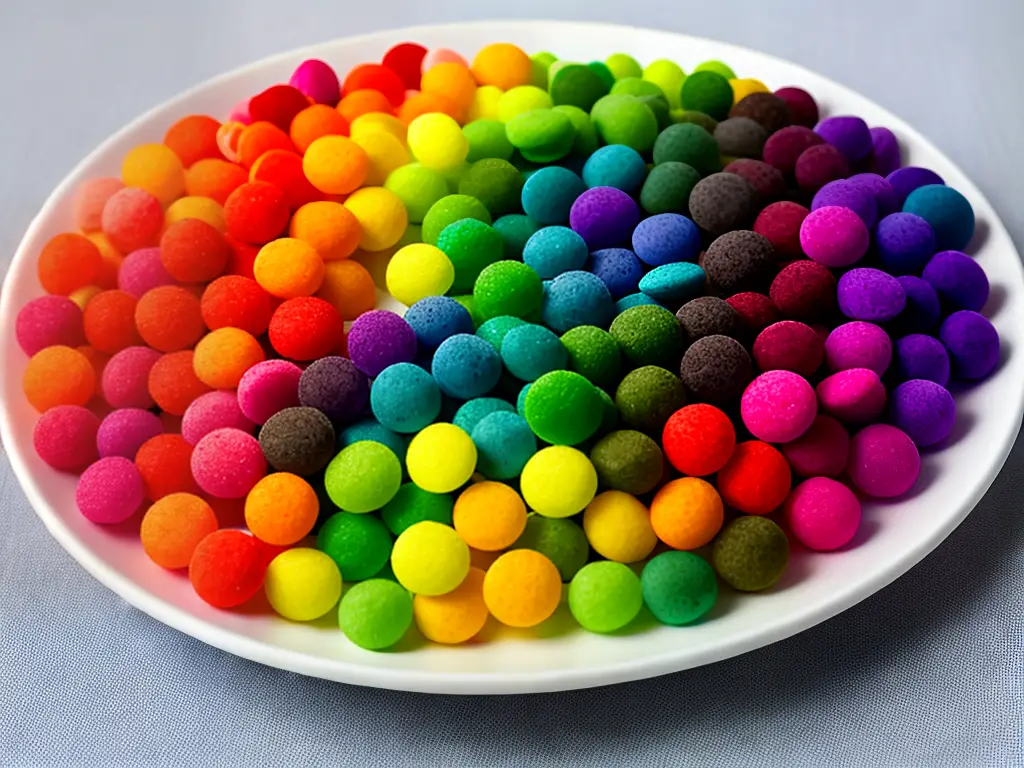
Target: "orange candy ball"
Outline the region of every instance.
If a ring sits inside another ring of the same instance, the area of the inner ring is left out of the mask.
[[[211,506],[200,497],[189,493],[175,493],[163,497],[148,509],[142,521],[140,532],[141,543],[146,554],[156,564],[167,569],[179,569],[187,567],[196,548],[201,540],[218,528],[218,520]]]
[[[729,461],[717,474],[717,486],[723,500],[728,505],[744,513],[762,515],[770,513],[782,504],[790,492],[792,479],[790,467],[782,453],[773,446],[761,441],[751,440],[737,445]]]
[[[421,115],[435,112],[439,112],[448,115],[461,123],[465,115],[466,108],[461,106],[451,99],[438,93],[430,93],[420,92],[406,100],[398,110],[398,118],[407,125]]]
[[[561,600],[562,584],[559,573],[552,561],[540,553],[532,550],[518,549],[506,553],[497,559],[488,570],[484,578],[483,595],[488,610],[499,621],[512,627],[532,627],[551,617]]]
[[[307,178],[314,187],[324,193],[345,195],[351,193],[362,185],[365,180],[369,165],[369,161],[363,149],[347,137],[331,135],[319,138],[310,145],[303,158],[303,169]]]
[[[315,249],[305,241],[292,238],[281,238],[263,246],[259,253],[254,264],[254,273],[257,283],[270,294],[284,299],[312,295],[320,288],[324,275],[324,263]]]
[[[221,124],[213,118],[205,115],[190,115],[180,119],[169,128],[164,137],[163,143],[177,155],[186,169],[190,167],[198,161],[211,158],[221,158],[222,154],[218,146],[217,137]]]
[[[350,128],[349,121],[337,110],[325,104],[314,104],[299,112],[293,119],[288,133],[298,152],[304,154],[313,141],[323,136],[330,135],[348,136]]]
[[[331,261],[325,263],[322,285],[316,295],[334,306],[344,321],[352,321],[364,313],[374,308],[376,301],[376,287],[369,271],[361,264],[350,259]]]
[[[454,62],[443,62],[432,67],[423,74],[421,81],[421,89],[423,93],[439,95],[449,100],[462,110],[468,109],[473,100],[477,85],[469,69],[460,63]]]
[[[501,550],[511,546],[525,529],[527,518],[526,506],[521,496],[511,486],[498,482],[486,481],[471,485],[462,492],[454,505],[453,526],[471,548],[486,551]]]
[[[81,351],[65,346],[51,346],[38,351],[29,361],[22,379],[23,390],[30,404],[40,413],[60,405],[74,405],[85,406],[96,392],[97,375],[91,362]]]
[[[191,459],[193,448],[180,434],[165,433],[151,438],[141,445],[135,457],[135,463],[142,477],[147,497],[152,501],[157,501],[172,494],[185,493],[196,495],[200,492],[191,472]]]
[[[353,213],[339,203],[327,201],[318,201],[304,205],[296,211],[291,221],[289,231],[290,237],[305,241],[315,249],[324,262],[347,258],[356,250],[362,235],[361,226]]]
[[[205,331],[205,325],[202,318],[200,299],[188,289],[180,286],[166,285],[149,290],[138,301],[134,314],[134,321],[139,333],[146,344],[162,352],[169,353],[190,348],[197,343]]]
[[[119,290],[101,291],[89,301],[83,311],[83,320],[86,339],[91,346],[103,353],[112,355],[128,347],[140,345],[142,340],[135,323],[136,299],[126,292]]]
[[[289,208],[293,210],[305,204],[322,198],[322,194],[306,178],[303,168],[303,159],[293,152],[284,150],[270,150],[259,157],[250,170],[250,182],[262,181],[276,185],[283,191]]]
[[[51,238],[43,248],[37,261],[37,274],[41,285],[47,293],[66,296],[93,283],[100,269],[102,258],[98,247],[83,235],[68,233],[62,233]]]
[[[695,549],[709,543],[723,526],[724,508],[720,495],[710,483],[698,478],[687,477],[671,481],[660,489],[650,505],[651,523],[655,533],[662,542],[676,549],[683,550]]]
[[[208,282],[222,274],[228,262],[231,251],[220,231],[210,224],[197,218],[186,218],[171,224],[164,233],[160,242],[160,256],[162,265],[174,279],[184,283],[193,283]]]
[[[433,596],[415,595],[413,599],[414,619],[419,630],[427,639],[443,644],[458,644],[470,639],[483,629],[489,615],[483,594],[485,572],[479,568],[471,567],[467,576],[457,588],[446,594]]]
[[[284,191],[275,185],[258,181],[243,184],[233,191],[224,204],[225,219],[228,235],[245,243],[260,245],[267,243],[279,236],[287,227],[290,211]]]
[[[223,206],[231,193],[249,179],[245,169],[234,163],[221,159],[204,159],[198,161],[187,170],[185,179],[187,195],[207,197],[212,199]]]
[[[364,114],[375,112],[394,114],[393,106],[384,94],[379,91],[371,89],[360,89],[347,94],[340,102],[337,107],[337,111],[346,118],[349,123]]]
[[[268,544],[280,546],[295,544],[311,532],[319,512],[319,502],[316,492],[308,482],[299,476],[285,472],[277,472],[264,477],[250,491],[245,502],[245,515],[246,525],[255,536]]]
[[[148,380],[149,393],[157,405],[164,411],[176,416],[182,416],[193,400],[212,390],[196,376],[193,366],[193,352],[189,349],[163,355],[150,369]]]
[[[515,87],[529,84],[531,79],[532,65],[530,57],[518,47],[509,43],[493,43],[481,49],[472,62],[471,71],[477,83],[481,85],[493,85],[505,90]]]
[[[257,121],[246,127],[239,136],[237,150],[238,160],[245,168],[250,168],[260,156],[269,151],[276,149],[295,152],[295,147],[287,133],[277,126],[269,122],[263,121]]]
[[[215,389],[234,389],[249,368],[265,359],[263,348],[254,336],[241,329],[225,327],[210,332],[199,341],[194,350],[193,367],[197,377],[205,384]]]

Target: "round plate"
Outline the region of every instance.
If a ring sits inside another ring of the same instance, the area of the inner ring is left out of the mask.
[[[724,659],[786,638],[843,611],[894,580],[936,547],[976,505],[999,471],[1019,430],[1024,402],[1024,357],[1018,350],[1024,323],[1024,274],[1011,240],[989,203],[956,166],[910,126],[866,98],[802,67],[748,49],[683,35],[604,24],[544,22],[487,22],[415,28],[335,41],[275,57],[212,80],[156,108],[117,133],[83,161],[57,188],[31,225],[16,254],[0,300],[0,341],[3,345],[2,433],[14,470],[37,513],[58,542],[94,576],[133,605],[166,624],[234,654],[299,673],[362,685],[426,692],[485,694],[551,691],[609,684],[663,674]],[[564,607],[534,632],[500,632],[489,642],[451,648],[410,640],[399,650],[380,654],[364,651],[347,642],[330,615],[312,624],[293,624],[261,609],[223,613],[198,600],[183,575],[164,571],[147,560],[137,538],[91,524],[77,512],[74,500],[75,476],[52,471],[33,453],[32,431],[37,415],[24,399],[20,384],[27,360],[14,340],[14,319],[20,306],[41,293],[35,274],[36,256],[49,237],[72,227],[73,190],[86,178],[118,174],[121,157],[135,144],[160,140],[172,121],[190,112],[222,116],[240,98],[287,79],[298,62],[311,57],[325,59],[341,73],[362,62],[377,61],[392,44],[411,39],[430,47],[445,46],[470,55],[490,41],[512,41],[529,52],[549,50],[568,60],[590,61],[622,50],[645,62],[667,57],[688,69],[710,57],[725,60],[742,76],[756,76],[773,88],[799,84],[816,97],[825,115],[851,113],[894,131],[903,146],[905,163],[932,168],[970,200],[978,217],[978,232],[971,248],[994,287],[986,311],[1002,335],[1003,364],[986,382],[957,394],[958,417],[955,432],[942,450],[925,454],[920,480],[908,497],[893,503],[866,503],[863,527],[852,547],[832,555],[795,552],[785,579],[766,594],[740,595],[725,589],[711,615],[697,626],[670,628],[649,623],[617,636],[596,636],[574,626]]]

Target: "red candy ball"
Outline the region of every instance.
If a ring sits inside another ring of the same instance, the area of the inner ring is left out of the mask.
[[[173,493],[183,492],[197,494],[200,490],[192,475],[191,462],[193,447],[179,434],[161,434],[147,440],[139,449],[135,457],[135,463],[142,477],[147,496],[152,502]]]
[[[829,182],[848,177],[850,173],[848,164],[842,153],[835,147],[829,144],[820,144],[810,147],[801,153],[795,164],[795,177],[798,185],[802,190],[815,191]]]
[[[262,587],[268,561],[263,545],[249,533],[235,530],[218,530],[206,536],[196,547],[189,566],[189,578],[196,592],[204,601],[217,608],[230,608],[238,606],[253,597]]]
[[[767,238],[780,256],[796,258],[803,256],[799,235],[801,225],[810,212],[806,207],[792,201],[779,201],[766,206],[757,217],[752,229]]]
[[[383,93],[394,107],[400,106],[405,99],[406,86],[398,75],[388,67],[377,64],[364,64],[353,68],[345,79],[342,88],[342,98],[354,91],[365,89],[375,90]]]
[[[271,297],[253,279],[239,275],[226,275],[215,280],[207,286],[203,293],[200,304],[202,319],[210,330],[226,327],[240,328],[257,337],[267,330],[271,315]]]
[[[729,462],[718,473],[717,486],[724,503],[744,513],[762,515],[770,513],[782,504],[790,492],[792,479],[789,465],[780,450],[764,442],[754,440],[741,443],[737,445]]]
[[[663,430],[662,441],[666,457],[675,469],[687,475],[696,476],[710,475],[720,470],[729,460],[736,445],[735,429],[729,417],[719,409],[707,404],[693,404],[678,410],[668,419]]]
[[[98,459],[96,437],[101,422],[92,412],[82,406],[72,405],[60,405],[46,411],[35,424],[33,435],[33,443],[39,457],[55,470],[70,472],[80,472]]]
[[[266,121],[275,125],[287,133],[295,116],[310,105],[310,100],[299,90],[289,85],[274,85],[251,98],[249,102],[249,114],[253,122]]]
[[[766,327],[776,322],[780,319],[779,311],[769,297],[756,292],[741,292],[730,297],[725,301],[736,310],[745,329],[753,336],[757,334]]]
[[[342,343],[343,333],[343,322],[339,313],[329,302],[313,297],[298,297],[284,301],[274,312],[269,323],[269,336],[272,347],[283,357],[300,361],[311,360],[337,353]]]
[[[816,331],[804,323],[786,320],[772,324],[758,334],[752,349],[754,359],[760,370],[787,370],[809,378],[820,366],[824,357],[824,341]]]
[[[222,274],[231,254],[231,250],[221,233],[207,222],[197,219],[183,219],[172,224],[166,229],[160,241],[160,257],[162,265],[175,280],[184,283],[194,283],[207,282]]]
[[[805,320],[819,318],[832,310],[836,304],[836,280],[831,271],[823,265],[809,260],[800,260],[792,263],[783,268],[774,279],[770,287],[769,296],[782,315],[788,318]]]
[[[232,192],[225,203],[224,209],[225,221],[228,234],[242,242],[257,245],[263,245],[280,236],[288,225],[290,211],[284,191],[272,184],[257,181],[244,184]]]
[[[407,90],[419,90],[420,84],[422,62],[427,52],[426,48],[416,43],[404,42],[396,45],[387,51],[382,60],[383,66],[395,72],[402,81]]]

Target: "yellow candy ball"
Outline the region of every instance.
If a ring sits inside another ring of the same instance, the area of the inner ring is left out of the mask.
[[[591,546],[605,558],[622,563],[633,563],[646,558],[655,547],[657,539],[651,524],[649,511],[640,501],[630,494],[619,491],[606,491],[593,499],[584,512],[583,527]]]
[[[432,596],[449,593],[461,584],[469,572],[470,566],[469,547],[452,527],[433,521],[422,521],[409,527],[396,539],[391,555],[391,564],[395,577],[401,585],[414,594]]]
[[[378,186],[383,185],[389,174],[394,170],[410,162],[410,155],[404,144],[392,134],[383,130],[366,131],[352,137],[353,141],[364,150],[368,158],[369,165],[364,183],[368,186]]]
[[[553,614],[561,600],[562,584],[558,570],[549,558],[538,552],[526,549],[518,549],[504,554],[495,561],[485,575],[483,588],[484,600],[488,609],[497,620],[509,626],[518,627],[532,627],[542,622]]]
[[[583,510],[594,498],[598,483],[596,470],[586,455],[577,449],[566,446],[550,446],[535,453],[529,460],[521,473],[520,488],[527,505],[539,514],[549,517],[562,518],[571,516]]]
[[[671,108],[680,108],[681,88],[686,76],[683,70],[675,63],[664,58],[651,63],[643,71],[643,79],[659,86],[665,94]]]
[[[475,92],[473,101],[468,109],[466,123],[482,119],[498,119],[500,100],[505,91],[495,85],[485,85],[478,88]]]
[[[414,618],[419,630],[427,639],[443,644],[458,644],[470,639],[483,628],[489,615],[483,596],[484,570],[472,567],[460,585],[447,594],[434,596],[418,594],[413,599]]]
[[[168,147],[162,144],[145,144],[136,147],[129,151],[122,162],[121,173],[125,186],[141,188],[155,196],[165,207],[185,193],[185,176],[183,164],[176,154]]]
[[[454,282],[454,267],[445,253],[435,246],[422,243],[416,243],[404,246],[394,254],[388,264],[386,272],[386,282],[387,290],[396,299],[408,307],[426,296],[440,296],[445,294]]]
[[[498,112],[497,119],[503,122],[508,122],[518,115],[532,110],[552,108],[553,104],[552,98],[546,90],[532,85],[522,85],[510,89],[504,92],[498,101]]]
[[[410,479],[423,490],[433,493],[449,493],[462,486],[472,477],[477,461],[477,450],[471,438],[464,430],[450,423],[436,423],[426,427],[413,437],[406,454],[406,465]]]
[[[371,112],[359,116],[350,124],[350,138],[354,140],[369,133],[384,131],[392,135],[401,142],[404,146],[406,142],[407,130],[406,124],[393,115],[380,112]]]
[[[308,548],[293,548],[280,553],[270,563],[266,572],[264,587],[269,602],[275,611],[285,618],[295,621],[311,621],[329,612],[340,599],[342,588],[342,576],[334,560],[319,550]]]
[[[177,200],[170,205],[165,212],[165,228],[183,219],[199,219],[209,224],[222,233],[226,232],[225,220],[223,207],[211,198],[199,196],[187,196]]]
[[[347,198],[343,204],[356,218],[361,227],[361,238],[358,246],[365,251],[382,251],[396,244],[405,232],[408,222],[407,210],[401,200],[392,192],[382,187],[366,187],[356,191]]]
[[[418,161],[424,166],[436,170],[443,171],[460,165],[467,157],[469,150],[469,144],[458,123],[450,116],[440,113],[427,113],[416,118],[409,124],[407,138],[409,148]]]
[[[729,80],[729,83],[732,88],[734,96],[733,104],[735,105],[744,98],[752,93],[765,92],[770,92],[770,89],[762,82],[754,78],[738,78]]]
[[[454,506],[453,523],[456,530],[471,548],[488,551],[502,550],[512,545],[526,528],[527,510],[522,498],[512,487],[500,482],[484,481],[470,486],[461,493]]]

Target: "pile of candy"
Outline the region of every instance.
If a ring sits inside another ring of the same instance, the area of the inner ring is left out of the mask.
[[[820,117],[815,99],[799,87],[769,88],[712,60],[688,74],[666,59],[642,68],[625,53],[584,65],[498,43],[483,48],[469,64],[456,52],[403,43],[340,79],[324,61],[305,61],[289,80],[243,101],[226,122],[191,114],[169,127],[163,143],[137,146],[124,159],[120,178],[92,179],[78,191],[75,232],[58,235],[39,254],[38,276],[47,295],[25,304],[17,318],[17,339],[29,357],[23,391],[40,414],[34,440],[38,455],[56,470],[78,473],[77,506],[95,524],[134,524],[155,566],[185,570],[198,596],[219,609],[240,606],[263,590],[274,610],[291,621],[315,620],[336,608],[344,635],[367,650],[394,646],[413,624],[428,640],[457,644],[477,637],[490,617],[507,626],[532,627],[550,617],[564,597],[578,623],[594,633],[620,630],[645,607],[663,624],[686,625],[708,614],[721,582],[743,592],[768,589],[783,576],[792,542],[819,552],[855,545],[863,497],[896,498],[916,484],[922,447],[939,446],[952,430],[956,409],[946,383],[984,379],[1000,362],[997,332],[980,313],[990,292],[985,273],[964,251],[975,230],[971,204],[929,169],[901,166],[896,136],[855,116]],[[376,281],[409,310],[402,315],[377,308]]]

